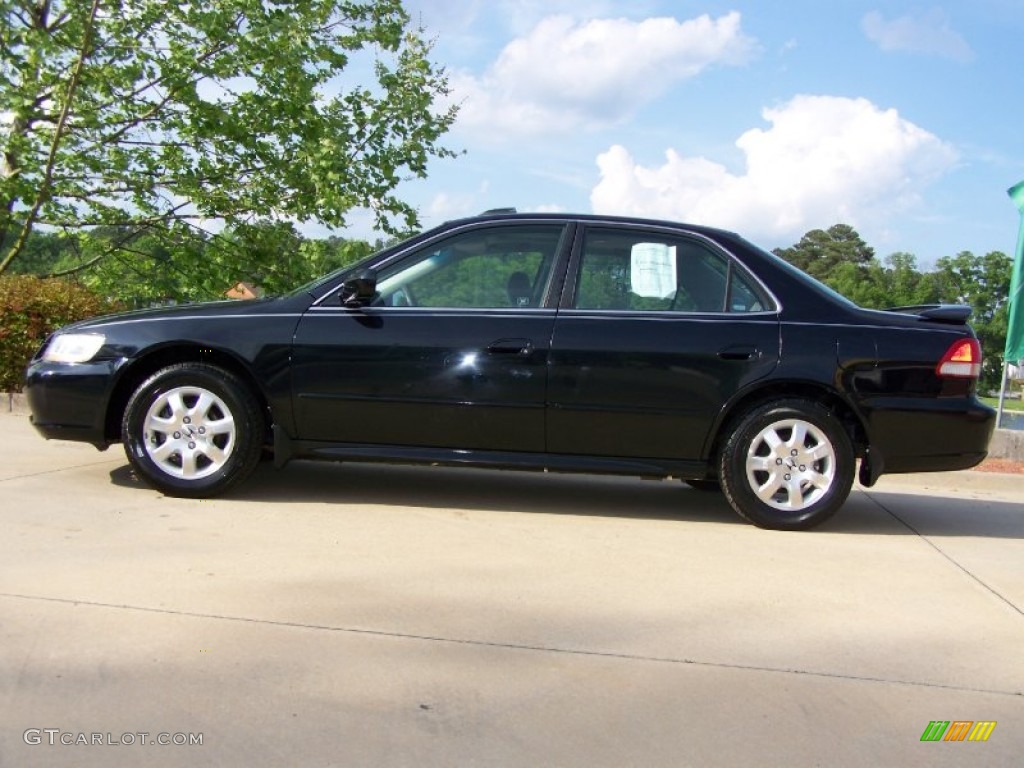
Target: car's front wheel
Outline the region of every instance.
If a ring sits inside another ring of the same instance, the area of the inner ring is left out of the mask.
[[[218,367],[199,363],[182,363],[169,366],[153,374],[138,387],[128,402],[122,424],[122,437],[128,459],[138,474],[151,485],[170,496],[207,497],[222,493],[248,476],[259,461],[264,433],[259,403],[248,388],[233,374]]]
[[[759,405],[738,418],[718,457],[718,476],[727,499],[736,512],[759,527],[782,530],[806,529],[819,524],[833,515],[844,503],[851,489],[854,476],[855,455],[849,435],[835,416],[820,404],[802,399],[788,399]]]

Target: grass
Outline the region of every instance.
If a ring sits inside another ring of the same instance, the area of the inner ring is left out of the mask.
[[[1004,401],[1004,411],[1024,412],[1024,401],[1017,399],[1012,399],[1006,398]],[[982,402],[987,404],[994,408],[998,408],[998,397],[981,397]]]

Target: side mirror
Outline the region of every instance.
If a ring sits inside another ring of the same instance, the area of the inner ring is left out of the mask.
[[[339,299],[341,304],[347,307],[360,307],[369,304],[376,294],[377,276],[375,270],[366,270],[344,281],[339,292]]]

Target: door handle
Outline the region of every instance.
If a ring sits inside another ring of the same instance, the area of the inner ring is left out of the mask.
[[[748,361],[754,359],[759,356],[759,351],[756,346],[742,345],[735,345],[720,350],[717,354],[720,359],[728,361]]]
[[[531,339],[514,338],[512,339],[501,339],[491,343],[487,348],[488,354],[503,355],[514,355],[527,356],[531,354],[534,348]]]

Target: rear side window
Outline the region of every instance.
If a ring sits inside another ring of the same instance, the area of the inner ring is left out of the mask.
[[[770,308],[760,291],[733,265],[732,261],[699,240],[682,237],[665,237],[649,233],[596,228],[586,231],[577,279],[574,307],[578,309],[701,313],[716,312],[756,312]]]

